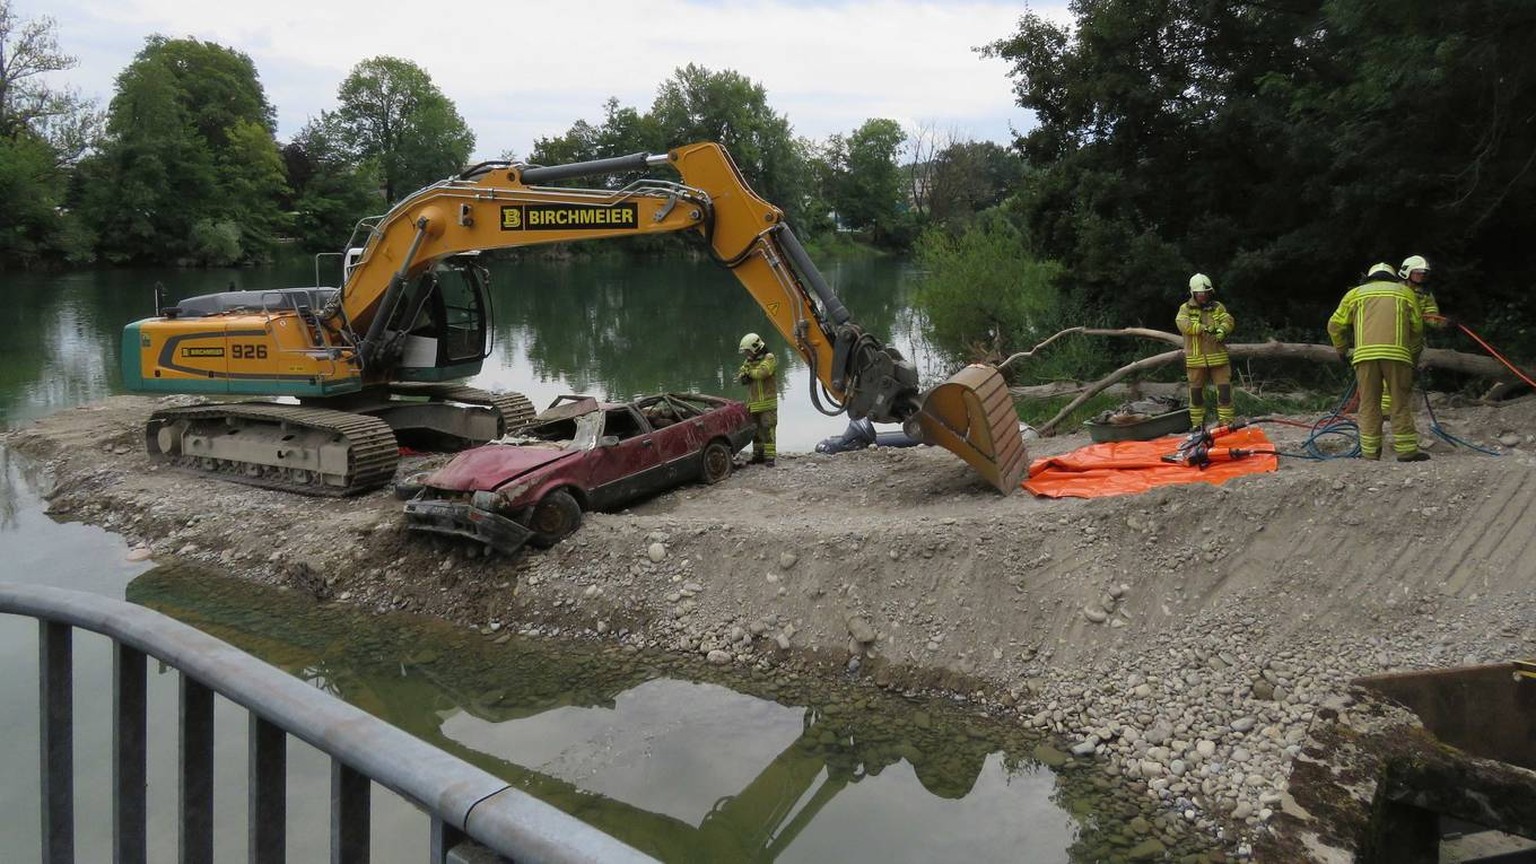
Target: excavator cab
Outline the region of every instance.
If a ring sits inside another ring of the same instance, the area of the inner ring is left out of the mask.
[[[400,342],[400,360],[394,377],[401,381],[443,381],[467,377],[478,373],[490,348],[488,274],[471,256],[461,255],[444,261],[418,278],[411,292],[400,305],[395,324]]]

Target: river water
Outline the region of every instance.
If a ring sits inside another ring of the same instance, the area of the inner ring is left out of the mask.
[[[88,526],[55,522],[43,513],[46,477],[0,448],[0,580],[48,583],[143,602],[204,628],[526,788],[650,853],[671,861],[1087,861],[1099,857],[1089,837],[1106,827],[1072,818],[1084,809],[1071,781],[1034,761],[1035,743],[960,706],[905,699],[870,688],[742,678],[653,658],[519,641],[494,646],[471,634],[423,619],[363,617],[202,572],[131,563],[122,538]],[[526,392],[538,406],[573,391],[616,397],[663,389],[733,394],[740,334],[760,331],[789,366],[779,420],[781,451],[805,451],[844,426],[811,407],[805,365],[768,329],[761,312],[730,276],[710,263],[598,261],[495,264],[496,346],[476,384]],[[314,283],[310,261],[275,267],[218,271],[94,271],[8,279],[12,327],[0,345],[0,423],[11,426],[120,391],[116,357],[121,327],[150,310],[156,281],[171,299],[233,287],[251,289]],[[11,695],[0,706],[0,850],[38,848],[36,624],[0,618],[0,678]],[[77,766],[79,861],[108,860],[109,652],[105,639],[77,635]],[[876,259],[828,267],[827,275],[859,322],[915,359],[930,379],[944,374],[924,352],[910,305],[910,273],[898,262]],[[174,859],[175,674],[151,674],[151,861]],[[216,813],[217,860],[244,858],[245,713],[219,699]],[[328,765],[319,753],[290,743],[290,861],[322,860],[325,848]],[[426,817],[375,788],[374,861],[421,861],[426,855]]]

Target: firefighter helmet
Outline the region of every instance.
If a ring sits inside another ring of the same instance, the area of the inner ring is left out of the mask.
[[[754,355],[764,350],[766,345],[760,336],[755,333],[748,333],[742,337],[739,346],[739,352],[746,355]]]
[[[1371,266],[1367,272],[1367,281],[1377,281],[1377,277],[1381,277],[1389,280],[1395,280],[1397,277],[1397,271],[1385,262],[1380,262]]]
[[[1398,272],[1399,277],[1407,279],[1414,270],[1423,271],[1427,274],[1431,269],[1429,264],[1423,256],[1413,255],[1403,260],[1401,267]]]
[[[1214,293],[1213,285],[1209,277],[1202,273],[1197,273],[1189,278],[1189,288],[1191,296],[1197,293]]]

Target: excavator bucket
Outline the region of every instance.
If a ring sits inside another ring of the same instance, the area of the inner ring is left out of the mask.
[[[916,416],[925,442],[942,447],[956,454],[1006,496],[1019,488],[1029,464],[1015,409],[1003,376],[995,367],[977,364],[966,367],[927,393]]]

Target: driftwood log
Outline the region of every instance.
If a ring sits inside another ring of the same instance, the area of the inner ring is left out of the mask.
[[[997,365],[1002,368],[1027,360],[1054,342],[1069,335],[1142,338],[1174,345],[1176,349],[1145,357],[1119,368],[1094,382],[1079,384],[1052,384],[1012,389],[1013,395],[1026,398],[1046,398],[1076,393],[1076,397],[1036,431],[1043,435],[1054,434],[1056,427],[1085,402],[1137,373],[1183,361],[1183,337],[1175,333],[1147,328],[1104,328],[1072,327],[1058,332],[1027,351],[1015,353]],[[1440,348],[1425,348],[1420,365],[1429,368],[1445,370],[1494,381],[1494,388],[1489,395],[1502,395],[1522,383],[1519,376],[1495,358]],[[1330,344],[1270,342],[1229,344],[1226,351],[1233,360],[1257,358],[1299,360],[1338,364],[1338,354]],[[1128,387],[1128,392],[1156,392],[1154,385],[1141,384]]]

